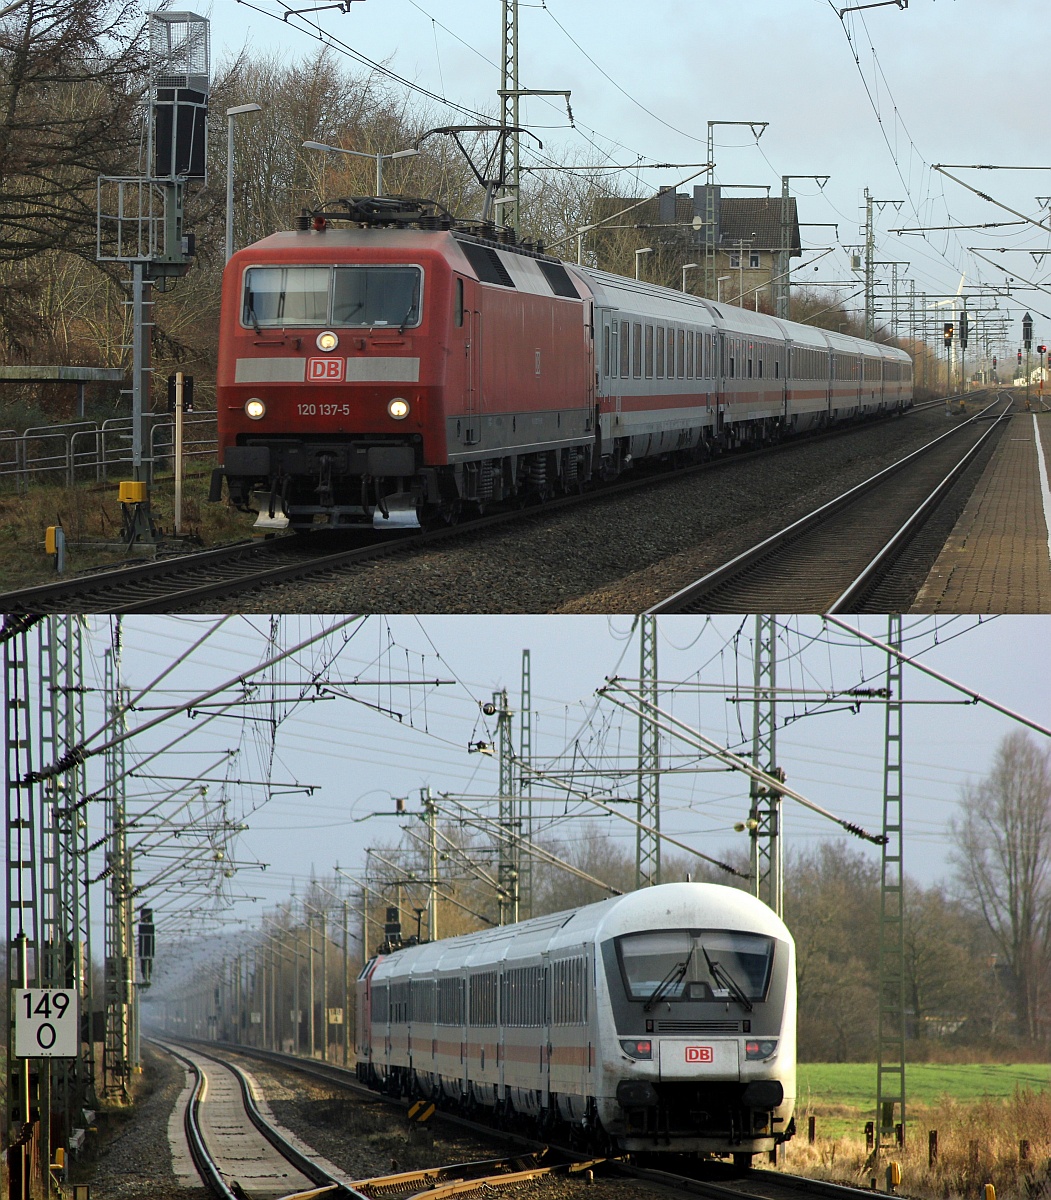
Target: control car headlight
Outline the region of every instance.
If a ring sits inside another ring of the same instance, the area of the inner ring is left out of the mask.
[[[336,334],[331,331],[324,331],[316,337],[316,344],[319,350],[326,352],[330,352],[337,348],[339,340]]]
[[[262,419],[266,412],[266,405],[261,399],[253,397],[248,399],[245,404],[244,409],[247,416],[253,420],[258,420]]]
[[[388,404],[387,409],[389,414],[393,419],[398,420],[404,419],[409,415],[410,407],[408,401],[400,397],[394,397]]]

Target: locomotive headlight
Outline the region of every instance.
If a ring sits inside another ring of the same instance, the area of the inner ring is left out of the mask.
[[[339,340],[336,334],[331,331],[324,331],[317,336],[316,341],[317,348],[324,352],[330,352],[337,348]]]
[[[258,420],[262,419],[266,412],[266,405],[261,399],[253,397],[248,399],[245,404],[244,409],[247,416],[253,420]]]
[[[629,1040],[621,1040],[620,1044],[625,1053],[631,1057],[637,1059],[652,1059],[652,1044],[651,1040],[645,1039],[631,1039]]]
[[[754,1061],[764,1060],[773,1056],[776,1051],[778,1043],[776,1039],[765,1039],[761,1040],[749,1040],[745,1042],[746,1059]]]
[[[408,401],[400,397],[395,397],[389,402],[387,407],[389,415],[396,420],[400,420],[404,419],[409,415],[410,407]]]

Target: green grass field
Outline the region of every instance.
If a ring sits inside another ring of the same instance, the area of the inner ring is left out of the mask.
[[[934,1119],[937,1111],[945,1112],[947,1106],[965,1106],[983,1101],[1005,1102],[1018,1092],[1042,1093],[1051,1091],[1051,1064],[909,1064],[906,1068],[906,1114],[910,1121]],[[833,1139],[841,1137],[863,1138],[865,1122],[875,1117],[876,1091],[876,1066],[871,1063],[810,1063],[797,1066],[796,1122],[805,1138],[807,1116],[815,1115],[820,1136]]]

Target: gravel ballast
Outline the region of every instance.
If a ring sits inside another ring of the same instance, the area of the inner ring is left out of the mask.
[[[620,495],[613,492],[564,512],[524,513],[520,521],[491,530],[469,531],[434,548],[374,561],[338,574],[252,591],[236,602],[224,601],[224,611],[463,613],[561,612],[570,613],[637,612],[650,606],[949,429],[964,418],[937,407],[855,428],[839,437],[783,446],[777,452],[735,462],[732,457],[712,469]]]
[[[73,1179],[90,1183],[93,1200],[210,1200],[212,1194],[204,1188],[186,1188],[179,1185],[174,1172],[168,1134],[168,1123],[184,1085],[186,1074],[184,1066],[167,1054],[158,1052],[144,1041],[142,1048],[143,1073],[135,1082],[136,1103],[132,1109],[104,1115],[100,1126],[103,1140],[95,1158],[79,1164],[74,1168]]]

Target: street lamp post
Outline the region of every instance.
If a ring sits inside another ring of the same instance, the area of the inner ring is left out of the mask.
[[[721,302],[721,284],[731,278],[730,276],[724,276],[718,278],[716,282],[717,286],[717,302]]]
[[[640,261],[642,256],[653,253],[653,247],[645,247],[635,250],[635,279],[640,280]]]
[[[686,290],[686,275],[688,270],[697,268],[699,264],[695,263],[687,263],[682,265],[682,285],[681,289],[685,294]]]
[[[262,111],[262,106],[255,102],[243,105],[227,108],[226,112],[228,124],[226,199],[225,261],[229,261],[234,249],[234,207],[233,194],[234,172],[234,118],[242,114]]]
[[[318,150],[325,152],[335,152],[374,159],[376,166],[376,187],[375,196],[380,197],[384,195],[382,178],[383,162],[389,160],[398,159],[415,156],[420,152],[417,148],[410,148],[389,154],[362,152],[309,140],[302,143],[302,148]]]

